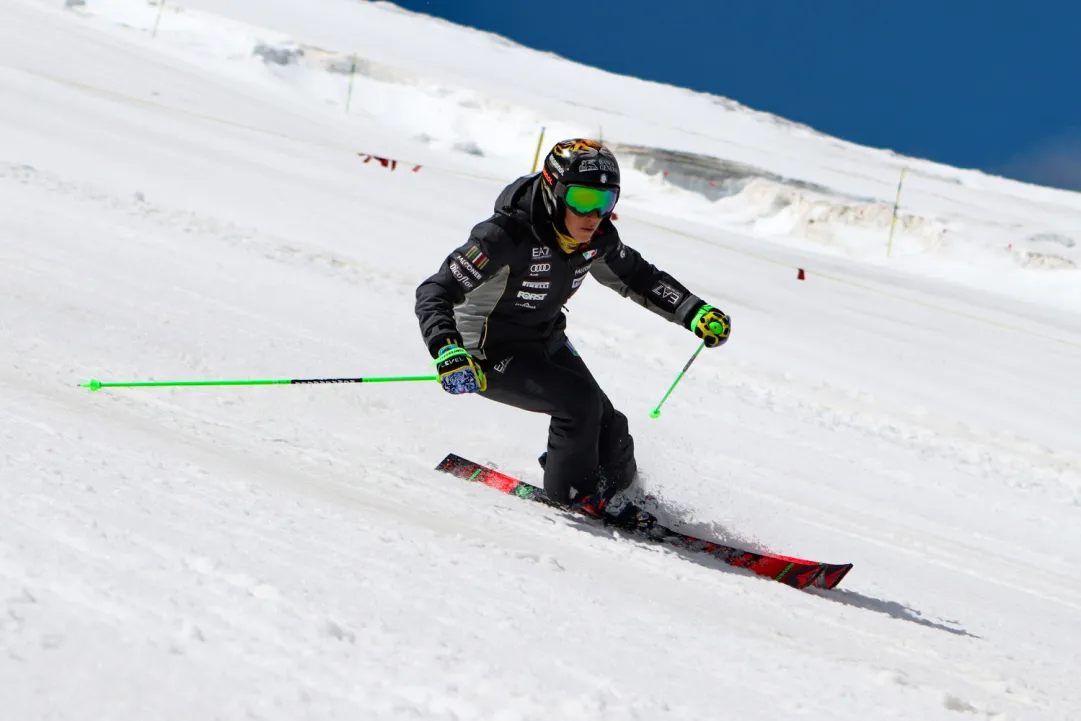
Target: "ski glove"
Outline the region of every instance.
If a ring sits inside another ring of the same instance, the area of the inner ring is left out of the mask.
[[[481,392],[487,389],[486,379],[481,369],[467,351],[459,346],[453,340],[449,340],[440,350],[435,362],[442,387],[447,392],[453,394],[460,394]]]
[[[711,348],[724,344],[728,340],[731,324],[729,316],[710,305],[704,303],[693,316],[688,328],[704,341],[706,347]]]

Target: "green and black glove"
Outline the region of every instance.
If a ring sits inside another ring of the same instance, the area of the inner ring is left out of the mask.
[[[706,347],[711,348],[723,345],[729,338],[731,326],[730,318],[726,314],[710,305],[704,303],[691,317],[688,328],[704,341]]]
[[[440,348],[438,355],[435,361],[441,384],[444,390],[452,394],[460,394],[482,392],[487,388],[486,379],[483,372],[469,353],[457,344],[456,339],[447,339],[446,344]]]

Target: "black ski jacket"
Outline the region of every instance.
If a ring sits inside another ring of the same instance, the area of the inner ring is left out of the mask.
[[[577,290],[587,274],[670,321],[686,325],[704,302],[666,273],[649,264],[639,253],[622,243],[611,219],[604,220],[588,246],[569,255],[559,248],[552,222],[541,196],[539,174],[522,177],[505,188],[496,201],[494,215],[473,228],[469,240],[446,258],[437,272],[417,287],[415,309],[425,344],[434,358],[449,338],[457,341],[478,359],[493,358],[530,350],[549,354],[565,343],[563,306]]]

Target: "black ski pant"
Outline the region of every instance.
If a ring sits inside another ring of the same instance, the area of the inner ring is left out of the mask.
[[[627,487],[633,482],[637,468],[626,416],[615,409],[573,347],[566,341],[551,353],[539,349],[491,355],[480,364],[487,377],[487,390],[481,395],[492,400],[528,411],[546,414],[551,417],[544,474],[544,488],[550,499],[566,505],[576,498],[601,490],[610,493]]]

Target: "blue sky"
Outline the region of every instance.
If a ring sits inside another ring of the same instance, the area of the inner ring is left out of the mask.
[[[993,0],[913,0],[887,3],[875,0],[774,0],[671,0],[665,4],[656,0],[396,0],[397,5],[503,35],[524,45],[615,72],[726,96],[756,109],[771,112],[858,143],[1043,184],[1081,190],[1081,3],[1077,0],[1034,0],[1028,3]]]

